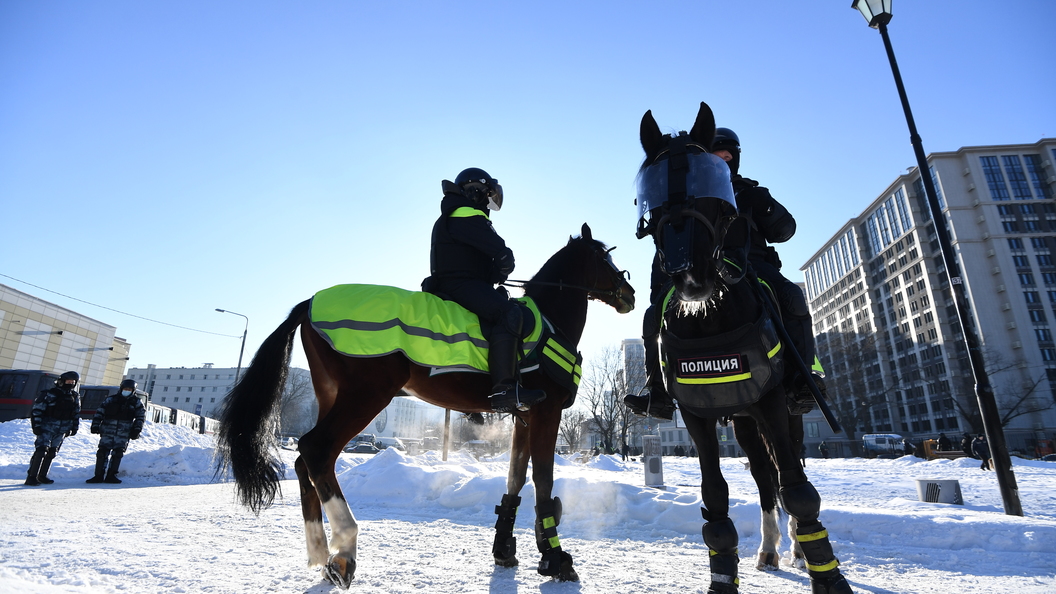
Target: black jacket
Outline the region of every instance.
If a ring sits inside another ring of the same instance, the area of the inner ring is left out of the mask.
[[[796,233],[796,221],[783,205],[771,196],[769,190],[753,180],[736,175],[731,180],[733,185],[739,212],[750,220],[751,226],[751,242],[748,256],[750,260],[761,259],[780,269],[780,262],[775,251],[768,243],[781,243],[787,241]]]
[[[505,276],[512,272],[514,261],[512,252],[494,229],[485,209],[459,193],[457,186],[444,184],[445,194],[441,204],[441,215],[435,223],[432,232],[430,262],[431,277],[422,285],[426,285],[431,281],[439,284],[448,279],[475,279],[494,284],[505,280]]]

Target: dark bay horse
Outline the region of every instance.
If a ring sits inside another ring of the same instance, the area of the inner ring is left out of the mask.
[[[299,327],[319,406],[317,425],[301,438],[295,468],[298,477],[310,567],[322,567],[324,578],[346,589],[355,575],[358,527],[335,476],[335,463],[344,446],[385,408],[401,388],[431,404],[464,412],[490,412],[487,396],[492,391],[489,374],[460,372],[430,375],[430,368],[412,362],[401,352],[367,358],[347,356],[336,351],[309,321],[310,299],[295,306],[287,319],[264,341],[246,372],[228,397],[220,418],[218,472],[232,471],[240,501],[257,513],[274,502],[283,468],[273,451],[279,403],[289,366],[294,336]],[[570,555],[562,549],[556,533],[561,514],[560,499],[552,497],[554,454],[563,406],[570,405],[574,391],[539,371],[524,374],[524,385],[545,390],[548,398],[520,415],[522,422],[514,423],[506,494],[495,512],[499,515],[492,554],[499,566],[518,565],[513,528],[528,465],[532,461],[536,498],[536,538],[541,557],[537,572],[563,580],[578,580]],[[585,326],[588,299],[600,300],[624,314],[634,309],[634,291],[610,257],[610,248],[592,238],[590,228],[584,223],[581,236],[572,238],[524,285],[525,293],[574,352]],[[328,545],[321,518],[325,510],[332,533]]]
[[[729,488],[720,471],[716,422],[732,416],[736,438],[751,462],[752,473],[761,491],[764,536],[758,565],[776,565],[776,538],[780,538],[774,506],[777,498],[795,523],[795,540],[805,560],[814,594],[850,594],[819,516],[820,496],[808,480],[799,460],[802,437],[802,418],[790,415],[783,379],[789,345],[783,344],[744,255],[748,229],[737,212],[728,166],[709,152],[716,127],[711,109],[703,102],[691,132],[664,136],[649,111],[641,122],[640,140],[646,155],[638,178],[639,236],[652,235],[658,251],[658,270],[670,278],[671,287],[660,309],[663,317],[662,344],[667,389],[678,402],[688,430],[698,450],[702,476],[703,538],[709,549],[712,580],[708,593],[738,592],[738,534],[729,515]]]

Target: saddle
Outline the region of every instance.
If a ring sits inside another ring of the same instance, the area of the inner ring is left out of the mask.
[[[410,291],[391,286],[349,284],[335,286],[316,293],[311,300],[309,317],[312,327],[337,351],[350,357],[378,357],[400,352],[415,364],[430,368],[430,375],[457,372],[488,373],[488,341],[478,316],[456,303],[426,292]],[[522,374],[541,370],[574,396],[565,406],[571,406],[582,374],[582,355],[553,326],[541,313],[532,298],[523,297],[516,300],[532,312],[535,321],[532,333],[524,340],[519,367]]]

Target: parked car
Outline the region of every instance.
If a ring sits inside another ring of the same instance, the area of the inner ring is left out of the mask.
[[[345,447],[344,451],[348,453],[371,454],[376,454],[381,451],[372,444],[361,442],[359,443],[352,443]]]
[[[392,437],[380,437],[375,440],[376,446],[382,449],[390,448],[391,447],[403,452],[407,451],[405,444],[398,438]]]
[[[1056,462],[1056,454],[1047,454],[1040,459],[1044,461]]]

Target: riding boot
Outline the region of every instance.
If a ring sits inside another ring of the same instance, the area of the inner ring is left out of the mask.
[[[57,452],[57,448],[49,447],[43,459],[36,479],[42,484],[52,484],[56,481],[50,479],[47,475],[52,462],[55,457]]]
[[[110,464],[103,482],[107,483],[120,484],[122,481],[116,478],[124,452],[120,450],[113,450],[110,460]]]
[[[520,341],[519,337],[507,331],[504,327],[496,326],[489,341],[489,367],[494,386],[489,399],[492,410],[502,413],[508,413],[516,411],[526,411],[547,397],[544,390],[522,388],[517,381],[517,353]]]
[[[522,500],[519,496],[504,494],[500,505],[495,507],[495,512],[498,516],[495,526],[496,533],[492,551],[496,564],[505,567],[512,567],[518,564],[516,556],[516,539],[513,533],[518,506]]]
[[[38,486],[41,484],[37,477],[44,457],[45,457],[47,451],[47,447],[40,447],[35,450],[32,456],[27,474],[27,478],[24,484],[30,486]]]
[[[87,480],[86,483],[102,483],[104,480],[104,475],[106,468],[108,459],[110,454],[110,449],[101,449],[97,450],[96,459],[95,472],[93,477]]]
[[[674,402],[668,393],[664,384],[660,364],[659,345],[654,337],[652,340],[645,340],[645,363],[647,376],[644,389],[640,395],[628,394],[624,399],[625,405],[634,413],[640,416],[650,416],[664,420],[672,420],[675,408]]]

